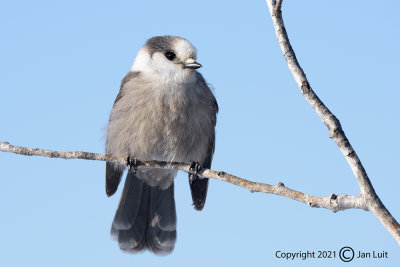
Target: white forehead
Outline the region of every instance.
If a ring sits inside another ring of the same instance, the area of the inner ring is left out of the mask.
[[[180,57],[185,58],[191,58],[196,59],[197,57],[197,49],[188,41],[184,39],[177,39],[174,43],[174,49],[175,51]]]

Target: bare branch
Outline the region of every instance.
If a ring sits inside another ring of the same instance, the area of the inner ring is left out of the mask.
[[[285,187],[283,183],[279,183],[275,185],[253,182],[241,178],[221,171],[215,171],[208,169],[202,169],[197,174],[203,177],[215,179],[233,184],[247,189],[253,192],[260,192],[278,195],[292,199],[306,204],[311,207],[328,209],[334,212],[350,209],[361,209],[368,210],[362,197],[358,196],[341,194],[337,195],[333,194],[325,197],[319,197],[308,195],[298,191]],[[93,160],[115,162],[121,163],[127,166],[127,159],[113,156],[79,151],[73,152],[64,152],[49,150],[34,148],[30,148],[14,146],[6,142],[0,142],[0,151],[6,152],[10,152],[22,155],[31,156],[43,156],[52,158],[77,159]],[[178,162],[150,161],[143,161],[135,158],[135,167],[139,168],[143,167],[175,169],[191,173],[191,165]]]
[[[300,88],[304,97],[314,109],[328,129],[330,136],[336,143],[338,147],[346,159],[353,173],[356,178],[361,191],[360,196],[364,198],[369,210],[376,216],[400,245],[400,226],[383,204],[376,193],[364,168],[361,162],[346,136],[339,121],[324,104],[315,93],[312,89],[303,70],[302,70],[290,43],[284,24],[282,16],[282,12],[275,12],[279,1],[274,5],[273,0],[266,0],[274,26],[275,34],[283,54],[288,64],[288,66],[297,84]]]

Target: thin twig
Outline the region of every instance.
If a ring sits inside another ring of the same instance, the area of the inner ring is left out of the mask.
[[[291,45],[285,28],[281,10],[281,1],[276,1],[276,5],[273,0],[266,0],[270,13],[272,19],[276,37],[289,68],[297,84],[300,88],[304,97],[314,109],[328,129],[330,136],[336,143],[338,147],[346,159],[358,183],[361,192],[360,195],[365,201],[369,210],[379,219],[384,226],[400,245],[400,225],[385,207],[376,193],[366,172],[358,156],[346,136],[339,121],[324,104],[315,93],[312,89],[308,80],[296,57],[295,53]]]
[[[276,0],[275,6],[274,7],[274,11],[272,12],[281,12],[281,9],[283,0]]]
[[[325,197],[319,197],[313,196],[297,191],[290,189],[280,182],[275,185],[254,182],[220,171],[216,171],[208,169],[200,169],[197,174],[206,178],[211,178],[230,183],[247,189],[252,192],[260,192],[278,195],[292,199],[306,204],[311,207],[328,209],[334,212],[350,209],[361,209],[368,210],[361,196],[348,195],[342,194],[337,195],[333,194]],[[43,156],[52,158],[75,159],[95,160],[102,161],[116,162],[127,165],[127,159],[113,156],[79,151],[71,152],[64,152],[49,150],[34,148],[30,148],[14,146],[6,142],[0,142],[0,151],[6,152],[10,152],[22,155],[31,156]],[[139,159],[135,159],[135,167],[156,168],[161,168],[174,169],[192,173],[191,165],[183,163],[177,162],[151,161],[143,161]]]

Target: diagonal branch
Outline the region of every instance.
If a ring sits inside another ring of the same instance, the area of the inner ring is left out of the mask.
[[[275,185],[271,185],[262,183],[252,182],[221,171],[215,171],[208,169],[202,169],[196,173],[202,177],[215,179],[233,184],[247,189],[253,192],[260,192],[278,195],[285,197],[307,204],[311,207],[328,209],[334,212],[350,209],[361,209],[368,210],[363,198],[359,196],[341,194],[337,195],[333,194],[329,196],[323,197],[312,196],[301,192],[290,189],[280,182]],[[49,150],[34,148],[30,148],[14,146],[6,142],[0,142],[0,151],[6,152],[10,152],[22,155],[31,156],[43,156],[52,158],[75,159],[95,160],[121,163],[127,166],[127,159],[113,156],[79,151],[71,152],[64,152]],[[163,168],[180,170],[189,173],[194,173],[190,164],[175,162],[153,161],[143,161],[135,158],[135,167],[154,168]]]
[[[288,64],[288,66],[297,84],[300,88],[304,97],[314,109],[328,129],[330,136],[336,143],[338,147],[346,159],[358,183],[361,192],[360,195],[365,201],[369,210],[379,219],[384,226],[400,245],[400,225],[385,207],[376,193],[366,172],[358,156],[346,136],[339,121],[324,104],[315,93],[312,89],[308,80],[297,59],[294,51],[291,45],[285,28],[281,10],[282,1],[266,0],[274,26],[276,38],[277,38],[282,52]]]
[[[266,0],[269,8],[278,41],[289,67],[294,77],[304,96],[317,113],[328,128],[331,138],[335,141],[351,168],[356,178],[360,188],[360,195],[347,195],[341,194],[337,195],[333,194],[325,197],[311,196],[298,191],[293,190],[287,187],[282,183],[274,185],[252,182],[224,172],[220,172],[207,169],[199,170],[197,174],[203,177],[216,179],[230,183],[247,189],[253,192],[260,192],[278,195],[307,204],[311,207],[324,208],[331,210],[335,212],[348,209],[361,209],[370,211],[376,216],[400,245],[400,226],[385,207],[377,195],[361,162],[346,136],[341,126],[339,121],[330,111],[318,97],[312,89],[303,70],[298,62],[289,40],[284,24],[281,10],[282,0]],[[6,142],[0,142],[0,151],[13,153],[30,156],[44,156],[52,158],[98,160],[100,161],[117,162],[127,165],[127,159],[113,156],[86,152],[62,152],[49,150],[28,148],[13,146]],[[180,170],[190,173],[194,173],[190,164],[177,162],[147,161],[135,160],[135,167],[144,168],[164,168]]]

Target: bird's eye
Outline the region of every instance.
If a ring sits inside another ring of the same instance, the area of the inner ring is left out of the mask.
[[[175,59],[176,57],[175,53],[170,51],[169,51],[165,53],[166,58],[171,61]]]

